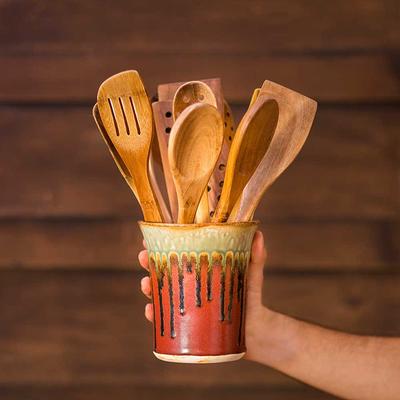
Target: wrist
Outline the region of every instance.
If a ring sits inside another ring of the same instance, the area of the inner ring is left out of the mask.
[[[276,369],[281,370],[292,361],[296,353],[297,321],[294,319],[274,311],[262,306],[257,314],[258,314],[254,329],[251,326],[248,333],[246,330],[246,338],[247,348],[246,359],[261,363],[267,365]]]

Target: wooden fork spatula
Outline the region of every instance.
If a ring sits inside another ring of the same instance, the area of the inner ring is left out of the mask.
[[[229,217],[229,222],[240,221],[249,221],[253,216],[254,212],[266,190],[282,173],[291,163],[297,155],[302,147],[309,133],[316,113],[317,105],[315,101],[289,89],[270,81],[265,81],[260,91],[259,96],[267,99],[276,101],[279,106],[279,118],[276,130],[268,149],[256,170],[248,182],[242,194],[236,203]]]
[[[98,92],[97,101],[101,119],[110,139],[130,174],[136,190],[136,195],[143,212],[145,221],[162,222],[162,217],[158,202],[150,183],[149,178],[148,163],[153,132],[152,109],[142,82],[138,72],[133,70],[119,73],[109,78],[101,84]]]

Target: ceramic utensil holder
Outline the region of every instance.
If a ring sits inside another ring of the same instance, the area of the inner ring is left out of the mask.
[[[252,240],[257,228],[257,222],[193,224],[188,225],[139,222],[148,249],[150,274],[153,296],[154,318],[154,355],[163,361],[190,363],[210,363],[232,361],[239,359],[246,353],[244,332],[247,266],[249,262]]]

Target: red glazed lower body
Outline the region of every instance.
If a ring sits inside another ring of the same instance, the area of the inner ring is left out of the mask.
[[[207,256],[201,256],[197,266],[194,258],[190,263],[186,258],[179,263],[177,257],[171,256],[169,268],[165,260],[155,260],[150,256],[150,273],[152,285],[154,313],[154,352],[160,354],[183,356],[216,356],[238,354],[245,352],[244,326],[245,318],[245,297],[247,260],[241,259],[234,260],[228,256],[224,267],[219,260],[214,259],[209,263]]]

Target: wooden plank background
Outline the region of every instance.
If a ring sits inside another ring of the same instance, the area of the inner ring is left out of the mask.
[[[256,213],[266,237],[269,255],[265,276],[264,303],[274,309],[330,327],[365,334],[399,335],[400,233],[400,134],[400,50],[399,3],[395,0],[340,0],[331,4],[319,0],[243,1],[144,2],[123,0],[114,2],[29,0],[21,1],[0,1],[0,374],[0,398],[8,400],[143,398],[190,399],[213,398],[328,399],[333,398],[269,369],[244,361],[222,366],[174,366],[154,360],[151,351],[151,327],[142,317],[145,301],[138,290],[142,273],[135,258],[142,243],[136,223],[141,214],[97,133],[90,113],[99,83],[110,75],[124,69],[139,69],[150,94],[162,82],[220,76],[237,120],[243,115],[253,89],[269,78],[319,100],[319,109],[312,133],[298,159],[270,190]]]

